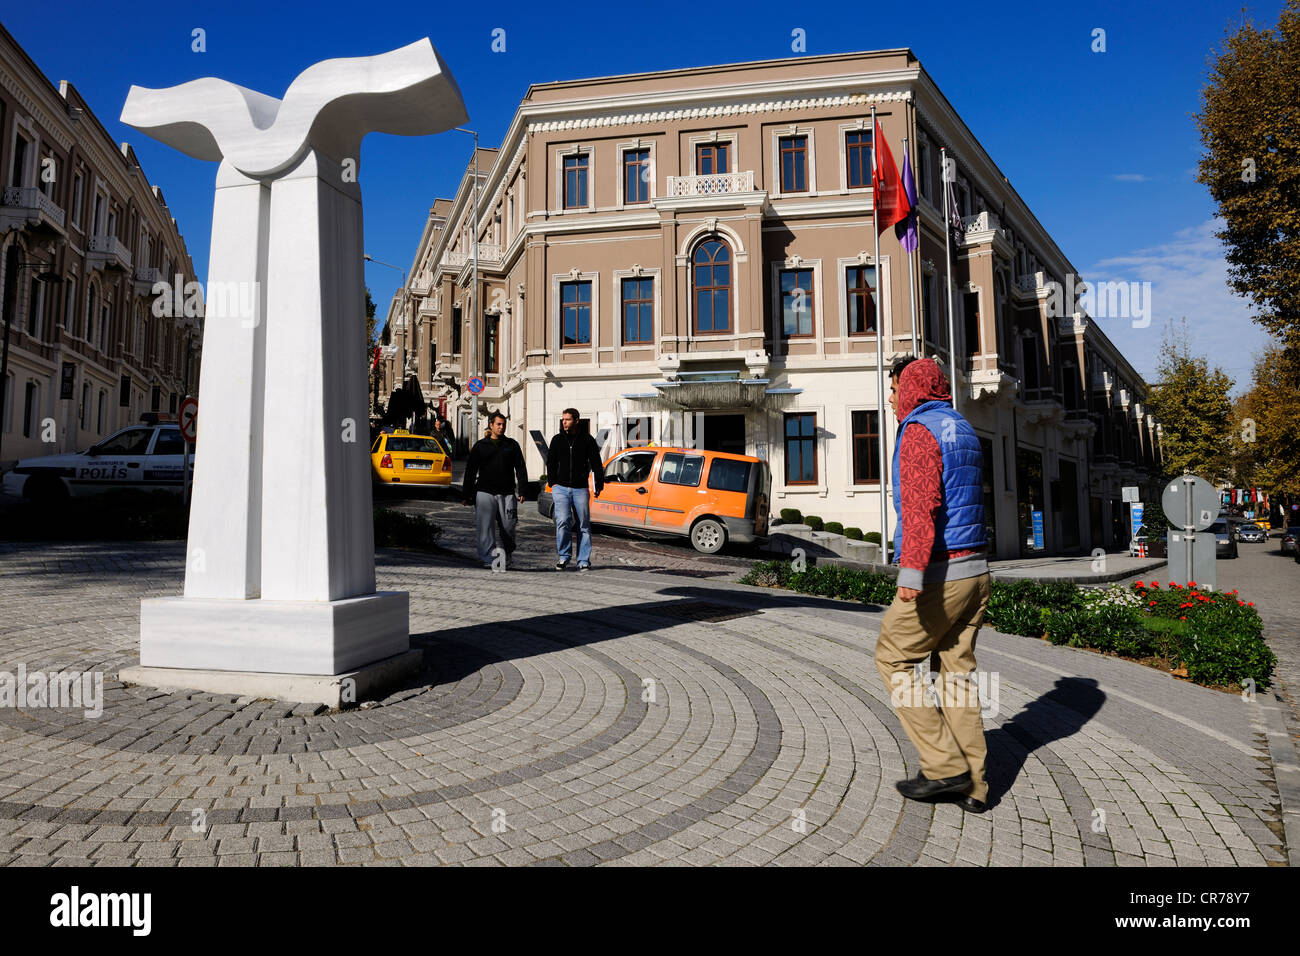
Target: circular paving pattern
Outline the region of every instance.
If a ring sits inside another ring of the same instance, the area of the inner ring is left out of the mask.
[[[496,575],[455,559],[383,552],[378,586],[411,592],[412,644],[425,650],[425,672],[375,706],[330,714],[290,704],[106,684],[103,715],[91,720],[72,710],[0,708],[0,865],[437,864],[596,864],[1260,864],[1282,860],[1271,771],[1253,705],[1118,660],[985,631],[977,655],[998,694],[986,724],[992,809],[985,815],[903,800],[892,784],[916,773],[916,754],[894,715],[872,658],[881,609],[631,570],[599,570],[583,576],[525,571]],[[0,670],[115,670],[135,657],[139,599],[179,591],[180,546],[2,546]]]

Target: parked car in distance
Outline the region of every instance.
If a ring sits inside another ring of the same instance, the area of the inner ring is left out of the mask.
[[[768,463],[755,457],[685,448],[633,447],[613,456],[605,462],[605,483],[601,496],[590,498],[592,524],[604,525],[686,536],[697,551],[707,554],[717,553],[730,541],[748,543],[767,535],[771,481]],[[555,505],[549,484],[538,497],[538,511],[547,518],[553,517]]]
[[[11,471],[4,475],[3,488],[6,494],[47,502],[69,496],[92,495],[120,488],[143,490],[163,489],[180,494],[186,449],[179,428],[175,423],[129,425],[82,452],[59,454],[19,460]],[[193,477],[193,460],[191,456],[189,473]]]
[[[1286,528],[1281,539],[1281,548],[1283,555],[1288,553],[1295,554],[1297,551],[1297,539],[1300,538],[1300,526],[1293,525]]]
[[[371,450],[372,473],[377,482],[385,484],[399,483],[450,486],[452,479],[451,459],[441,439],[430,436],[415,435],[408,431],[399,429],[391,433],[383,432],[376,438]]]
[[[1243,522],[1236,526],[1236,540],[1254,543],[1262,543],[1268,541],[1268,535],[1258,524],[1251,522]]]
[[[1227,522],[1223,520],[1217,520],[1206,530],[1215,535],[1216,543],[1216,558],[1222,558],[1229,557],[1234,558],[1238,557],[1238,551],[1237,542],[1229,529]]]

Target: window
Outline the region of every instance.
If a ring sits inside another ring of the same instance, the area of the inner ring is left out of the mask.
[[[693,274],[695,290],[695,332],[702,333],[730,332],[730,302],[731,280],[729,247],[722,240],[709,239],[698,246],[693,257]]]
[[[91,226],[93,235],[102,235],[104,231],[104,219],[103,221],[105,202],[105,197],[103,193],[96,191],[93,209],[93,216]]]
[[[930,200],[930,151],[928,142],[923,138],[919,144],[917,170],[917,184],[920,196],[926,200]]]
[[[562,347],[591,344],[590,318],[591,314],[591,282],[587,281],[561,283],[562,321]]]
[[[108,343],[112,316],[111,307],[108,302],[104,302],[101,307],[99,335],[99,349],[103,352],[108,353]]]
[[[807,136],[781,137],[779,144],[780,168],[780,187],[782,192],[799,192],[808,190],[807,161]]]
[[[879,449],[879,412],[870,410],[854,410],[852,414],[853,480],[854,484],[875,484],[879,482],[881,475]]]
[[[645,452],[628,452],[614,459],[606,470],[605,481],[609,482],[633,484],[640,484],[648,481],[657,453],[652,451]]]
[[[165,428],[159,430],[153,451],[154,455],[181,455],[185,452],[184,442],[178,428]]]
[[[4,416],[2,426],[3,432],[8,433],[12,431],[13,386],[14,380],[14,374],[10,373],[6,375],[4,382]]]
[[[732,459],[714,458],[710,468],[706,487],[712,489],[743,493],[748,491],[751,463]]]
[[[106,439],[93,447],[94,451],[99,454],[135,455],[143,455],[147,453],[148,447],[153,434],[153,428],[137,427],[128,429]]]
[[[84,326],[79,329],[81,336],[88,342],[93,342],[95,338],[95,332],[94,325],[98,315],[98,306],[97,295],[95,287],[91,286],[87,288],[86,305],[86,313],[84,319]]]
[[[923,276],[921,282],[921,299],[922,325],[924,341],[938,345],[940,341],[938,316],[934,313],[934,304],[933,287],[935,276]]]
[[[651,440],[651,417],[632,417],[624,419],[625,444],[630,447],[647,446]]]
[[[461,355],[462,333],[463,321],[462,314],[462,310],[458,307],[452,308],[452,316],[451,320],[452,328],[452,355]]]
[[[650,149],[625,150],[623,154],[624,170],[624,204],[649,202],[650,158]]]
[[[846,281],[850,335],[865,335],[876,331],[876,266],[856,266],[847,268]]]
[[[74,332],[74,325],[76,317],[76,280],[70,278],[66,280],[65,293],[65,312],[64,325],[66,332],[71,336]]]
[[[622,284],[623,344],[653,343],[653,278],[624,278]]]
[[[780,272],[783,326],[782,333],[785,337],[802,337],[811,336],[814,331],[814,314],[813,270],[809,269],[787,269]]]
[[[30,142],[21,135],[17,135],[15,141],[15,147],[10,176],[10,186],[20,187],[25,185],[26,175],[27,156],[31,148]]]
[[[89,420],[90,390],[89,383],[83,383],[80,406],[80,427],[84,430],[89,430]]]
[[[845,141],[848,188],[869,188],[872,183],[872,132],[868,130],[847,132]]]
[[[563,166],[564,170],[563,205],[564,209],[585,208],[588,204],[587,196],[588,188],[588,156],[584,154],[563,157]]]
[[[177,412],[178,397],[176,393],[172,393],[169,397],[169,413],[174,414]]]
[[[484,334],[483,367],[484,373],[498,373],[499,316],[487,314],[484,318]]]
[[[980,325],[979,292],[965,292],[963,296],[964,334],[965,351],[968,356],[980,355]]]
[[[659,483],[664,484],[669,484],[693,487],[698,487],[702,475],[704,460],[704,456],[690,455],[679,453],[666,453],[659,474]]]
[[[786,471],[785,479],[787,485],[798,484],[817,484],[817,470],[815,456],[816,417],[814,413],[787,413],[784,418],[784,447]]]
[[[71,207],[70,212],[72,224],[79,228],[80,226],[82,197],[83,195],[83,174],[79,171],[75,174],[72,188]]]
[[[28,381],[25,387],[25,395],[23,429],[23,437],[30,438],[38,429],[39,403],[39,386],[34,382]]]
[[[153,386],[151,393],[151,402],[150,409],[155,412],[159,410],[161,395],[161,390],[160,386]]]
[[[696,148],[696,169],[697,175],[709,175],[724,174],[730,172],[730,143],[725,143],[711,144],[698,144]]]
[[[101,389],[98,395],[97,422],[97,429],[99,434],[103,434],[106,430],[106,411],[107,393]]]

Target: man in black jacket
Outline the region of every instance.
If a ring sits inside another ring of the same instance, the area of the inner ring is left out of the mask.
[[[598,498],[603,490],[604,476],[599,447],[591,436],[581,429],[579,411],[568,407],[561,414],[561,431],[549,443],[547,459],[547,478],[552,487],[558,559],[556,570],[565,570],[572,556],[572,532],[575,519],[579,529],[578,571],[589,571],[591,554],[590,505],[588,490],[588,475],[594,476],[594,494]]]
[[[477,555],[485,568],[493,569],[492,557],[496,548],[495,531],[499,529],[507,563],[516,546],[515,535],[517,524],[518,504],[524,502],[524,489],[528,479],[522,450],[515,440],[503,436],[507,418],[500,412],[494,412],[489,419],[489,434],[474,445],[469,454],[463,482],[464,504],[476,506]]]

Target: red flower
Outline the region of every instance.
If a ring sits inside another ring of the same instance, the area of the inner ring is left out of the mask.
[[[1149,604],[1150,607],[1155,607],[1157,603],[1158,602],[1152,601]]]
[[[1145,586],[1144,582],[1139,580],[1140,581],[1137,581],[1135,586],[1139,588],[1145,587]]]
[[[1251,606],[1252,607],[1254,606],[1253,602],[1247,602],[1247,606]]]
[[[1196,588],[1197,586],[1196,582],[1194,581],[1189,581],[1188,583],[1188,587],[1191,588]]]
[[[1179,620],[1186,621],[1186,616],[1183,616],[1179,618],[1181,619]]]

